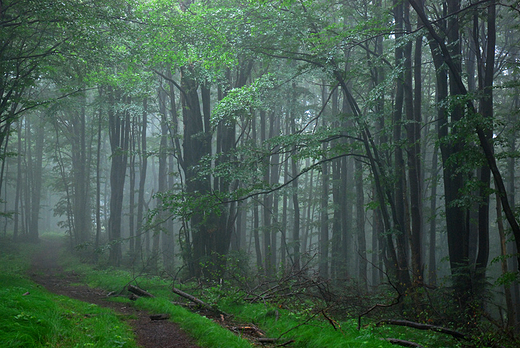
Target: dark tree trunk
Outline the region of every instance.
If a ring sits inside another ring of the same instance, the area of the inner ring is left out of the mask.
[[[198,84],[195,79],[195,71],[190,67],[183,67],[181,70],[181,87],[183,92],[181,95],[181,100],[184,129],[183,145],[183,159],[182,166],[185,174],[186,192],[190,199],[198,199],[210,192],[210,178],[206,175],[201,177],[198,167],[202,157],[211,153],[210,149],[211,143],[204,127],[206,120],[200,109],[200,101],[198,93]],[[192,264],[192,276],[200,277],[202,273],[201,263],[205,261],[210,249],[211,237],[209,234],[205,213],[202,209],[195,209],[190,218],[190,228],[192,236],[193,245]]]
[[[368,262],[366,252],[365,218],[364,190],[363,185],[363,173],[362,164],[359,160],[355,160],[355,172],[356,194],[356,226],[358,262],[358,276],[360,286],[363,291],[367,292],[367,274]]]
[[[73,214],[75,230],[75,240],[76,244],[83,244],[90,240],[90,213],[89,176],[86,137],[86,112],[85,108],[86,98],[84,94],[81,99],[81,106],[79,111],[73,113],[71,121],[71,129],[70,140],[72,147],[72,168],[73,180],[72,184],[74,193],[73,198]]]
[[[422,284],[423,280],[422,241],[422,223],[421,208],[422,204],[421,165],[421,124],[422,120],[421,111],[422,90],[421,61],[422,36],[416,40],[414,60],[414,67],[413,71],[415,86],[412,91],[412,42],[408,43],[405,48],[405,107],[408,123],[406,127],[408,142],[407,156],[408,162],[408,172],[410,192],[410,205],[411,227],[410,242],[411,248],[411,260],[413,284]],[[411,31],[409,7],[405,5],[405,16],[406,30]]]
[[[18,120],[17,123],[17,175],[16,188],[14,210],[14,217],[13,236],[13,240],[17,242],[19,235],[19,224],[21,212],[20,210],[22,183],[23,183],[22,168],[22,120]]]
[[[393,113],[393,140],[395,145],[394,160],[394,164],[395,186],[393,198],[394,210],[393,214],[397,253],[397,272],[399,283],[402,289],[407,289],[410,285],[408,265],[408,238],[407,233],[405,203],[407,200],[405,193],[405,168],[403,156],[402,144],[401,146],[403,121],[402,116],[405,93],[405,75],[402,71],[398,76],[396,82],[396,88],[395,103]],[[400,0],[394,2],[394,16],[398,33],[404,31],[404,6]],[[403,47],[398,45],[395,49],[395,57],[396,65],[402,64],[407,61]],[[397,41],[403,36],[400,33],[395,35]]]
[[[42,170],[44,135],[45,130],[43,120],[40,119],[33,128],[34,130],[34,154],[33,156],[32,151],[28,152],[28,168],[27,170],[30,174],[30,190],[25,194],[30,197],[30,205],[26,206],[30,209],[27,215],[29,216],[28,233],[29,241],[34,242],[39,242],[39,218],[42,180]],[[29,143],[29,148],[32,146]]]
[[[138,120],[132,120],[131,130],[130,135],[130,145],[129,174],[129,203],[128,218],[129,240],[129,251],[131,255],[135,255],[135,197],[136,175],[136,138],[138,135],[137,128],[137,124]]]
[[[142,255],[142,237],[145,232],[142,230],[145,201],[145,187],[148,163],[147,146],[147,138],[146,134],[147,130],[148,102],[147,98],[143,98],[143,110],[140,131],[140,148],[139,155],[140,159],[139,180],[138,195],[137,208],[136,225],[135,250],[138,255]],[[147,238],[148,232],[147,231],[145,238]]]
[[[126,102],[119,91],[115,91],[110,87],[108,88],[109,104],[108,116],[109,118],[109,132],[111,149],[110,196],[110,215],[108,223],[108,228],[109,242],[111,243],[109,259],[110,265],[119,266],[122,260],[121,231],[123,196],[128,154],[130,127],[130,117],[128,112],[122,112],[116,109],[116,102]]]
[[[98,111],[98,119],[97,138],[96,161],[96,211],[95,215],[96,223],[96,232],[94,244],[95,251],[94,252],[94,258],[97,262],[98,249],[100,244],[100,240],[102,228],[101,223],[101,157],[102,135],[102,112],[100,108]],[[101,89],[100,92],[101,95]]]
[[[432,155],[432,165],[430,179],[431,185],[430,208],[429,238],[429,251],[428,274],[428,281],[431,286],[436,286],[437,280],[436,244],[437,216],[437,194],[438,172],[438,148],[439,147],[435,146],[434,151]]]

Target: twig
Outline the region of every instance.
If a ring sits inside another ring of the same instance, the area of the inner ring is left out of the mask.
[[[324,309],[321,312],[326,319],[327,319],[334,329],[336,332],[338,329],[336,325],[332,319],[327,315]]]
[[[297,325],[282,333],[278,336],[278,339],[285,335],[291,331],[297,329],[297,328],[306,324],[313,319],[318,315],[321,313],[319,311],[311,316],[303,322]]]
[[[389,304],[376,304],[371,307],[367,310],[358,316],[358,325],[357,329],[360,330],[361,328],[361,321],[362,317],[377,308],[386,308],[394,306],[400,303],[402,295],[398,288],[391,282],[390,278],[386,272],[384,272],[385,276],[386,276],[389,283],[394,289],[397,292],[398,296]]]

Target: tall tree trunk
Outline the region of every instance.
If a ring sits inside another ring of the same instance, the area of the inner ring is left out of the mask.
[[[428,278],[429,284],[436,287],[437,279],[436,245],[437,215],[437,194],[438,172],[438,148],[439,147],[435,146],[434,151],[432,155],[432,165],[430,178],[431,186],[430,206],[430,210],[429,239],[429,247]]]
[[[86,95],[82,95],[80,102],[81,105],[78,111],[72,113],[71,118],[71,129],[72,133],[70,139],[72,147],[72,167],[73,181],[72,183],[74,192],[73,201],[73,208],[75,231],[76,235],[75,240],[77,244],[82,244],[88,242],[90,237],[90,218],[91,220],[89,185],[87,149],[86,138]]]
[[[500,199],[497,194],[496,201],[497,221],[497,225],[499,234],[500,242],[501,257],[503,257],[501,263],[502,275],[508,274],[508,268],[507,261],[505,258],[507,254],[507,243],[504,228],[502,216],[502,209]],[[516,308],[514,307],[511,290],[510,284],[504,284],[504,294],[506,302],[507,318],[507,327],[512,328],[515,326],[516,318]]]
[[[158,171],[158,193],[165,193],[167,190],[168,173],[167,162],[167,147],[169,128],[167,118],[167,95],[161,84],[159,92],[159,112],[161,117],[160,122],[161,135],[160,139],[158,161],[159,166]],[[159,242],[160,238],[164,238],[168,231],[165,231],[165,225],[166,214],[161,205],[162,200],[159,196],[156,200],[156,204],[159,211],[156,222],[156,228],[154,232],[154,257],[156,261],[153,263],[157,271],[158,269],[158,264],[160,253]]]
[[[108,87],[109,105],[108,113],[109,123],[109,131],[111,150],[110,192],[110,215],[108,223],[109,242],[111,243],[109,259],[110,265],[119,266],[122,260],[121,231],[123,197],[127,163],[129,141],[130,125],[130,117],[128,112],[122,112],[116,109],[116,103],[125,101],[120,91],[115,91],[110,87]]]
[[[255,246],[256,264],[258,272],[263,269],[263,263],[259,230],[260,228],[259,206],[259,202],[257,198],[253,198],[253,231]],[[258,142],[257,128],[257,124],[256,119],[252,119],[252,137],[255,144]]]
[[[362,164],[359,160],[355,160],[355,173],[356,195],[356,226],[358,261],[358,277],[361,288],[365,293],[367,290],[367,267],[368,265],[366,251],[365,219],[364,193],[363,182],[363,173]]]
[[[278,223],[278,208],[279,206],[278,191],[276,191],[272,194],[271,233],[271,240],[270,249],[271,247],[270,264],[274,272],[277,270],[277,254],[278,250],[277,245],[277,237],[279,228]],[[270,167],[270,171],[271,171],[269,180],[273,185],[277,185],[279,183],[280,171],[280,167],[279,163],[280,161],[279,146],[276,146],[273,150],[273,155],[271,156]],[[280,135],[280,118],[273,112],[270,116],[270,123],[269,138],[271,139]]]
[[[405,82],[405,74],[401,71],[396,80],[396,88],[395,103],[393,113],[393,140],[395,145],[394,160],[394,165],[395,185],[393,201],[395,208],[393,215],[396,238],[397,256],[397,272],[399,283],[403,290],[409,287],[410,283],[408,269],[408,243],[405,210],[405,202],[407,198],[405,194],[405,168],[403,156],[403,151],[401,143],[403,122],[402,118],[404,97]],[[400,34],[404,29],[404,6],[401,1],[394,0],[394,16],[398,33],[395,40],[402,38],[402,34]],[[402,46],[397,45],[395,49],[395,57],[396,65],[406,64],[406,59],[404,50]]]
[[[102,229],[101,222],[101,156],[102,134],[102,113],[101,108],[98,111],[98,120],[97,139],[96,162],[96,211],[95,215],[96,221],[96,231],[94,249],[95,247],[94,256],[95,260],[97,261],[98,255],[97,251],[99,247],[100,243],[100,238]],[[101,89],[100,92],[101,95]]]
[[[272,195],[267,194],[263,196],[262,208],[263,224],[262,228],[263,232],[264,275],[268,275],[273,265],[271,263],[271,254],[274,250],[271,250],[271,235]],[[260,138],[261,144],[265,145],[267,138],[266,130],[267,126],[266,112],[262,110],[260,112]],[[263,180],[265,184],[270,185],[270,173],[269,168],[270,160],[270,156],[266,156],[264,166],[264,175]]]
[[[45,130],[43,120],[39,119],[36,123],[34,134],[34,156],[32,151],[27,153],[29,161],[28,164],[28,171],[30,174],[30,190],[26,193],[30,198],[30,210],[28,214],[29,218],[28,231],[29,241],[34,242],[39,242],[39,219],[41,194],[42,176],[43,147]],[[29,148],[32,146],[29,143]]]
[[[408,171],[410,194],[411,232],[410,236],[411,252],[411,259],[413,284],[418,285],[423,283],[422,238],[422,218],[421,209],[422,205],[421,142],[421,124],[422,120],[421,109],[422,91],[421,60],[422,36],[416,40],[415,48],[413,73],[414,77],[415,86],[412,91],[412,42],[408,43],[405,48],[405,107],[408,123],[406,127],[409,146],[407,150]],[[405,5],[405,26],[407,31],[411,32],[409,7]],[[420,22],[417,27],[421,27]]]
[[[496,8],[495,1],[491,0],[487,9],[487,42],[482,46],[486,47],[485,55],[481,63],[485,64],[482,69],[479,69],[479,88],[482,92],[482,96],[480,99],[480,113],[491,125],[494,118],[493,107],[493,82],[495,70],[496,22]],[[482,201],[479,207],[478,214],[478,253],[476,259],[477,275],[483,283],[485,276],[485,270],[487,266],[489,257],[489,203],[490,201],[489,192],[491,181],[491,171],[489,165],[483,165],[480,169],[480,180],[482,184],[480,187],[480,196]],[[484,128],[484,132],[488,142],[491,142],[493,137],[493,126]],[[477,63],[480,60],[477,56]]]
[[[301,244],[300,235],[300,211],[298,189],[298,181],[297,176],[299,175],[298,170],[298,163],[296,158],[293,155],[291,158],[291,174],[293,179],[292,186],[292,199],[294,215],[293,218],[293,225],[292,238],[291,242],[293,246],[293,268],[296,272],[300,269],[301,265],[300,256],[301,252],[300,248]],[[293,151],[296,151],[295,147],[293,147]]]
[[[17,242],[19,235],[19,224],[21,212],[20,210],[21,194],[23,180],[22,169],[22,121],[20,118],[17,122],[17,175],[16,188],[14,208],[14,217],[13,236],[13,240]]]
[[[184,127],[183,146],[183,160],[182,165],[185,176],[186,188],[186,193],[190,199],[197,199],[204,196],[210,192],[210,178],[206,175],[201,177],[198,166],[203,157],[211,153],[210,149],[211,143],[207,131],[203,126],[210,121],[205,119],[201,111],[198,90],[199,86],[194,76],[195,72],[192,67],[183,67],[181,70],[181,88],[183,92],[181,96],[182,114]],[[199,277],[203,274],[201,265],[211,253],[211,240],[206,222],[207,221],[205,212],[200,209],[196,209],[191,216],[190,221],[190,228],[192,236],[193,249],[192,260],[192,276]]]
[[[328,263],[329,259],[328,255],[329,247],[329,227],[328,210],[329,188],[329,167],[327,162],[325,162],[321,165],[322,173],[322,187],[320,207],[320,227],[319,250],[319,276],[327,280],[329,277],[329,270]],[[323,144],[324,151],[325,153],[327,145]]]
[[[139,155],[140,159],[139,180],[138,194],[137,211],[137,215],[136,217],[137,223],[136,227],[135,248],[137,254],[141,255],[143,251],[142,249],[143,233],[147,234],[144,238],[148,238],[148,232],[143,231],[142,227],[143,225],[143,219],[145,203],[145,187],[148,163],[147,146],[147,128],[148,120],[147,122],[148,110],[148,102],[147,98],[143,98],[143,111],[141,120],[140,135],[140,148]]]
[[[516,205],[516,197],[515,199],[516,190],[515,186],[516,182],[516,160],[515,156],[511,156],[508,160],[507,167],[508,167],[507,172],[508,176],[507,178],[508,190],[510,205],[515,208]],[[516,281],[511,284],[513,296],[513,304],[515,308],[520,308],[520,285],[518,281]],[[517,150],[516,141],[517,131],[513,129],[509,137],[509,152],[513,154]],[[508,258],[508,269],[513,270],[518,269],[518,262],[517,258]],[[507,246],[507,250],[508,254],[513,255],[518,252],[514,242],[510,241]],[[520,108],[520,96],[516,95],[514,98],[513,107],[515,111]],[[516,310],[514,315],[516,323],[520,323],[520,310]],[[516,118],[513,112],[511,112],[509,117],[511,123],[515,122]]]

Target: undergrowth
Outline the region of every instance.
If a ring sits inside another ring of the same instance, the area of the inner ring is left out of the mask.
[[[250,303],[243,300],[246,294],[224,282],[215,285],[194,283],[175,286],[232,315],[225,318],[217,315],[211,320],[172,303],[185,300],[172,293],[172,280],[155,276],[134,274],[131,272],[118,269],[97,269],[88,265],[79,263],[68,253],[66,263],[72,269],[82,274],[90,286],[99,287],[117,294],[124,294],[123,290],[129,284],[135,285],[153,294],[155,298],[139,298],[134,304],[139,308],[157,313],[166,313],[204,347],[250,347],[249,343],[231,332],[222,329],[218,322],[232,326],[236,324],[246,325],[251,324],[265,332],[265,337],[278,338],[277,344],[283,344],[291,341],[289,347],[306,347],[310,348],[321,347],[333,348],[338,347],[374,347],[383,348],[396,346],[384,340],[389,337],[413,341],[429,347],[455,347],[459,344],[454,339],[433,332],[419,332],[405,328],[388,326],[378,327],[369,324],[357,330],[357,320],[351,319],[336,321],[326,312],[316,311],[311,301],[303,306],[290,306],[290,310],[276,302]],[[123,297],[114,297],[118,301],[131,301]]]
[[[131,329],[110,310],[65,297],[52,294],[28,279],[25,275],[30,265],[30,256],[39,246],[21,244],[14,245],[5,239],[1,239],[0,247],[0,347],[100,347],[112,348],[121,347],[130,348],[137,347]]]
[[[102,269],[82,262],[70,252],[63,252],[60,263],[82,275],[85,282],[92,287],[101,288],[116,295],[126,295],[125,289],[128,284],[135,285],[153,294],[156,298],[140,298],[132,304],[149,312],[170,314],[171,320],[178,323],[182,329],[195,339],[201,347],[218,348],[250,347],[252,343],[235,334],[220,325],[232,327],[248,326],[260,329],[266,334],[262,337],[278,338],[277,344],[286,344],[291,347],[370,347],[396,347],[386,340],[391,338],[415,342],[426,347],[458,347],[462,344],[450,336],[435,332],[388,325],[379,327],[369,318],[363,318],[363,325],[359,330],[357,319],[351,306],[343,314],[331,311],[313,298],[282,296],[269,299],[257,297],[252,301],[247,299],[251,295],[225,281],[206,283],[173,284],[172,280],[114,268]],[[21,261],[23,255],[16,253],[6,254],[2,252],[0,284],[9,284],[0,286],[0,312],[5,313],[0,319],[0,347],[41,347],[45,346],[60,347],[83,346],[110,347],[135,347],[130,331],[108,310],[47,293],[33,283],[17,274],[24,273],[28,266]],[[182,289],[231,316],[212,315],[208,312],[195,313],[172,302],[187,301],[171,292],[172,286]],[[126,296],[113,296],[114,301],[131,303]]]

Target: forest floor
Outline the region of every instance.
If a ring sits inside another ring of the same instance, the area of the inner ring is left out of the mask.
[[[134,329],[137,343],[142,347],[167,348],[173,347],[180,348],[199,348],[189,336],[179,328],[177,324],[167,320],[151,320],[150,315],[156,313],[148,313],[135,308],[125,303],[120,303],[109,301],[106,292],[102,290],[91,288],[84,284],[79,276],[73,272],[66,272],[58,263],[57,258],[62,247],[59,240],[41,241],[47,246],[33,256],[32,266],[29,272],[31,279],[53,293],[112,309]]]

